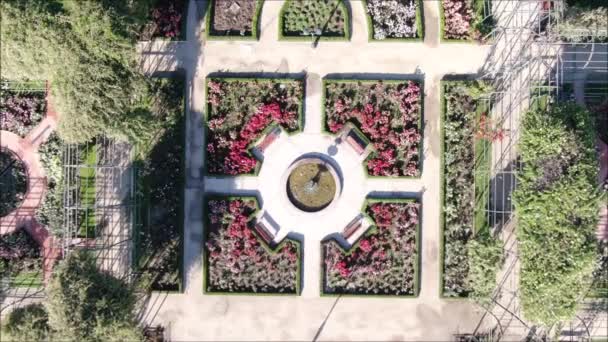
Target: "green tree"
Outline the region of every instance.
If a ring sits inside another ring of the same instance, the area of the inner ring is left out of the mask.
[[[149,95],[150,88],[149,79],[139,71],[135,45],[138,27],[141,23],[142,14],[134,15],[135,9],[127,4],[142,3],[123,0],[72,1],[44,0],[0,1],[1,23],[1,37],[0,65],[3,77],[11,79],[45,79],[51,82],[53,96],[56,108],[61,115],[59,130],[61,137],[68,142],[84,142],[102,134],[120,138],[133,139],[147,129],[145,123],[155,119],[149,110],[141,110],[140,102]],[[147,6],[141,6],[138,11],[146,10]]]
[[[53,330],[55,337],[59,339],[92,341],[123,340],[142,340],[141,330],[137,326],[134,316],[135,297],[131,288],[122,281],[98,269],[93,256],[86,252],[74,252],[55,269],[53,276],[47,288],[48,298],[45,304],[49,318],[49,324]]]

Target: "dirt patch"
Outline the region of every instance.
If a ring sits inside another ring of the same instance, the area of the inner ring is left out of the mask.
[[[213,2],[212,23],[211,28],[212,34],[233,35],[251,35],[253,28],[253,21],[257,6],[258,0],[217,0]]]

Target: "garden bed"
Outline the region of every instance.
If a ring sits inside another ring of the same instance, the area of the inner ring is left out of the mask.
[[[496,270],[501,259],[502,246],[491,235],[486,211],[490,197],[490,170],[492,141],[500,140],[502,132],[491,123],[489,101],[481,99],[481,95],[489,90],[483,83],[475,81],[443,81],[442,86],[442,133],[443,137],[442,184],[442,265],[441,294],[446,297],[465,297],[472,296],[481,298],[489,295],[495,284],[495,272],[479,272],[479,262],[486,262],[490,265],[482,270]]]
[[[289,133],[296,132],[302,129],[304,85],[302,80],[290,79],[212,78],[207,80],[206,143],[206,173],[213,175],[229,175],[256,174],[261,164],[250,152],[250,148],[274,125],[279,125]]]
[[[166,39],[182,41],[186,40],[187,20],[188,0],[155,0],[148,12],[148,23],[143,28],[141,33],[140,40],[147,41],[155,39]]]
[[[42,85],[40,85],[40,89],[35,90],[27,89],[20,89],[20,84],[13,82],[3,82],[0,92],[0,130],[8,131],[24,137],[43,120],[46,112],[46,94]]]
[[[608,27],[606,24],[606,17],[608,17],[608,4],[603,0],[567,0],[564,5],[566,6],[563,18],[549,29],[554,29],[562,41],[572,43],[608,43]]]
[[[287,0],[281,10],[279,18],[279,40],[298,40],[303,39],[308,40],[318,38],[325,40],[348,40],[350,37],[350,18],[348,9],[343,0],[317,0],[309,1]]]
[[[14,232],[0,236],[0,279],[11,287],[41,287],[43,278],[42,273],[42,257],[40,248],[36,242],[24,229],[20,228]]]
[[[54,131],[43,145],[41,145],[38,151],[41,163],[45,171],[47,182],[47,189],[41,205],[36,210],[36,218],[40,224],[47,226],[52,234],[59,237],[64,232],[64,203],[63,199],[64,185],[64,178],[62,154],[64,149],[64,143]]]
[[[206,213],[204,261],[204,281],[203,288],[206,293],[216,294],[289,294],[296,295],[300,293],[301,252],[300,242],[287,238],[277,246],[268,246],[253,228],[256,213],[259,209],[257,199],[253,197],[212,197],[207,200],[204,212]]]
[[[406,80],[398,81],[323,80],[324,98],[322,102],[324,117],[324,129],[333,134],[339,132],[348,121],[354,124],[371,142],[375,150],[364,163],[365,171],[371,176],[412,177],[420,177],[422,169],[422,111],[422,85],[416,81]]]
[[[473,41],[478,41],[484,43],[485,36],[493,30],[495,25],[495,20],[490,16],[484,19],[485,13],[488,9],[484,9],[485,5],[490,6],[491,2],[486,2],[486,0],[443,0],[439,3],[440,7],[440,28],[441,40],[449,42],[458,41],[462,41],[466,42]]]
[[[365,0],[363,2],[367,14],[369,41],[403,41],[422,40],[424,37],[423,4],[423,0],[399,0],[394,2],[382,0]]]
[[[229,1],[225,0],[220,1],[216,0],[210,0],[206,18],[206,37],[210,40],[220,39],[235,40],[246,40],[250,39],[255,40],[259,39],[259,21],[264,0]]]
[[[83,166],[78,169],[78,187],[80,203],[79,204],[81,208],[78,213],[79,216],[78,221],[79,230],[78,231],[78,237],[87,238],[94,238],[96,235],[97,222],[95,209],[96,199],[96,170],[98,155],[98,148],[97,143],[93,142],[88,144],[81,150],[82,154],[80,157]]]
[[[28,178],[26,166],[20,158],[11,151],[0,147],[0,217],[6,216],[19,207],[25,198],[28,187]]]
[[[364,212],[373,223],[372,227],[346,252],[335,239],[330,239],[322,242],[322,258],[323,262],[322,289],[322,294],[347,295],[372,295],[417,296],[419,291],[420,204],[415,200],[385,199],[387,200],[368,200],[365,205]]]
[[[151,91],[155,105],[152,109],[154,116],[164,125],[157,127],[156,139],[136,146],[137,154],[136,162],[138,194],[140,205],[136,220],[135,247],[135,263],[142,276],[142,282],[154,291],[182,291],[183,217],[183,204],[185,168],[185,150],[184,79],[181,75],[174,78],[155,79]]]

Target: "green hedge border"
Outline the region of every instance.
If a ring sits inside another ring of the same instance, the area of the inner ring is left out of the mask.
[[[300,296],[302,287],[302,257],[303,253],[300,241],[287,237],[275,246],[268,245],[259,235],[257,231],[251,229],[261,246],[269,253],[274,255],[288,242],[292,242],[296,245],[298,257],[297,263],[296,284],[296,293],[266,292],[251,292],[241,291],[237,292],[219,291],[208,291],[207,288],[209,272],[208,270],[209,264],[208,260],[209,256],[207,249],[205,248],[205,244],[209,236],[209,230],[207,229],[210,225],[207,213],[208,209],[208,204],[210,200],[227,200],[227,201],[240,199],[245,201],[250,200],[255,201],[256,209],[248,218],[252,219],[259,213],[260,209],[259,202],[256,196],[238,196],[224,195],[216,193],[213,193],[204,195],[203,206],[203,211],[205,226],[204,230],[203,253],[203,280],[202,289],[204,294],[209,295],[222,295],[245,296],[278,296],[282,297],[289,296]]]
[[[210,110],[210,106],[207,101],[209,88],[208,83],[213,80],[220,80],[228,82],[235,82],[260,81],[264,82],[273,81],[279,81],[302,82],[302,96],[299,105],[298,116],[299,114],[298,122],[299,128],[291,132],[287,131],[281,127],[282,131],[291,136],[303,132],[304,120],[304,111],[306,95],[306,77],[279,77],[275,78],[271,77],[255,77],[211,76],[207,75],[205,82],[205,112],[203,113],[204,131],[204,146],[205,146],[203,158],[204,163],[203,168],[203,173],[205,177],[223,178],[244,177],[250,176],[257,177],[261,169],[263,163],[259,159],[253,172],[251,173],[235,175],[217,174],[212,174],[208,172],[207,161],[207,154],[206,147],[208,143],[209,131],[207,123]],[[248,149],[251,155],[255,157],[251,151],[256,144],[269,133],[271,129],[279,125],[273,122],[262,131],[259,138],[250,143]]]
[[[311,42],[317,39],[320,41],[350,41],[351,37],[351,12],[346,4],[343,0],[340,0],[339,5],[345,14],[345,21],[344,25],[345,29],[345,33],[344,36],[327,36],[321,35],[320,37],[314,36],[294,36],[286,35],[283,30],[284,18],[284,13],[288,4],[293,1],[303,1],[301,0],[286,0],[283,5],[279,13],[278,22],[278,41],[305,42]]]
[[[445,192],[446,188],[445,167],[445,129],[447,109],[445,86],[451,84],[465,84],[475,80],[474,75],[465,75],[454,77],[450,75],[440,81],[440,131],[440,137],[441,141],[440,146],[440,208],[439,216],[440,230],[440,249],[439,254],[440,260],[440,276],[439,297],[445,300],[452,300],[457,301],[464,300],[468,300],[470,296],[446,296],[444,291],[445,247],[445,233],[446,229],[445,224]],[[478,207],[475,202],[473,216],[476,218],[475,214]],[[491,147],[490,145],[488,159],[491,163]],[[476,178],[477,170],[474,170],[474,178]],[[490,108],[488,108],[488,117],[490,117]],[[491,169],[491,165],[487,166]]]
[[[375,39],[374,36],[373,21],[370,14],[367,11],[367,0],[361,0],[366,17],[368,34],[368,42],[423,42],[425,37],[424,14],[424,0],[413,0],[417,2],[416,11],[416,20],[417,37],[388,37],[384,39]]]
[[[179,210],[178,217],[179,226],[178,228],[180,237],[179,242],[180,244],[178,256],[179,263],[178,276],[178,290],[158,290],[152,289],[151,293],[184,293],[183,281],[184,275],[184,260],[185,211],[185,200],[186,184],[185,180],[186,174],[186,148],[184,148],[182,155],[182,170],[181,174],[182,182],[180,198],[178,205]],[[168,79],[177,79],[183,82],[182,114],[178,122],[181,121],[180,134],[182,138],[182,143],[186,144],[186,122],[187,104],[186,99],[187,83],[185,69],[178,69],[175,73],[165,76],[158,76],[153,78]],[[133,234],[134,246],[132,254],[132,268],[139,270],[138,256],[139,236],[139,232],[142,219],[140,209],[136,215],[135,223],[133,225]],[[141,185],[138,170],[139,167],[136,165],[136,169],[135,182],[138,187]],[[144,207],[141,204],[150,202],[148,198],[145,198],[140,202],[140,207]],[[136,160],[134,164],[139,164]]]
[[[377,203],[417,203],[421,205],[420,213],[422,213],[422,200],[414,198],[386,198],[375,197],[366,199],[361,209],[362,215],[374,223],[353,243],[349,249],[345,249],[338,240],[333,237],[326,238],[321,241],[320,280],[320,297],[343,297],[378,298],[396,298],[409,299],[419,297],[420,292],[421,274],[421,239],[422,215],[418,215],[421,219],[416,228],[416,251],[414,265],[414,281],[413,294],[375,294],[371,293],[367,294],[358,294],[325,292],[326,275],[325,268],[325,255],[323,245],[332,241],[337,245],[345,256],[349,255],[359,247],[361,239],[371,235],[377,231],[377,227],[374,220],[369,215],[366,211],[370,204]]]
[[[247,41],[255,41],[259,40],[261,31],[260,26],[260,20],[264,3],[265,0],[257,0],[256,7],[252,20],[252,28],[251,35],[234,35],[236,34],[221,35],[215,34],[211,32],[211,21],[215,14],[213,5],[216,0],[209,0],[206,14],[205,23],[205,36],[206,40],[213,41],[240,41],[238,40]]]
[[[418,128],[421,139],[418,150],[419,154],[419,176],[399,176],[395,177],[389,176],[378,176],[370,175],[367,168],[367,161],[376,156],[375,152],[370,153],[368,157],[362,162],[362,166],[366,178],[371,179],[421,179],[424,168],[424,132],[425,128],[424,119],[424,101],[425,97],[424,88],[424,80],[408,79],[367,79],[339,78],[333,77],[329,78],[325,77],[322,81],[321,108],[321,126],[322,130],[321,133],[334,137],[337,136],[327,129],[327,116],[325,110],[326,94],[326,90],[328,83],[365,83],[372,84],[380,82],[391,84],[403,84],[404,82],[411,81],[417,83],[421,90],[420,103],[420,110],[418,122]],[[353,124],[361,134],[365,134],[360,131],[359,126],[351,121],[346,121],[353,123]],[[366,136],[366,140],[370,141],[368,137]]]

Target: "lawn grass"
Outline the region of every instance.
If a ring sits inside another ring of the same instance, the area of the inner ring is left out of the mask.
[[[88,144],[83,151],[83,167],[79,168],[79,184],[80,206],[84,208],[80,213],[81,219],[79,222],[79,227],[78,236],[81,237],[91,238],[95,236],[95,230],[96,224],[95,211],[94,207],[96,202],[96,183],[95,185],[96,175],[97,153],[98,149],[96,144]]]
[[[22,272],[16,275],[10,279],[10,287],[15,288],[39,288],[43,286],[43,274],[41,270],[35,270],[37,271]]]

